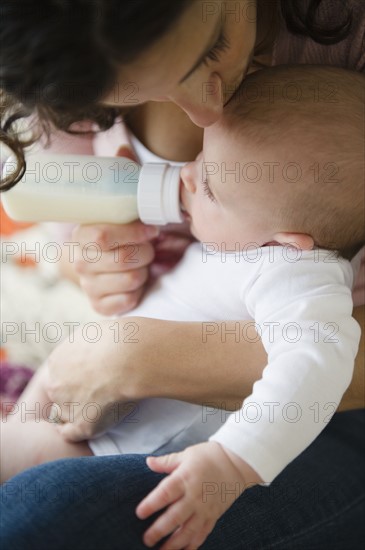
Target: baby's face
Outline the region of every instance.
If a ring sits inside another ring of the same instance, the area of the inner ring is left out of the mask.
[[[193,235],[202,242],[214,242],[220,246],[225,245],[227,250],[234,250],[238,242],[241,249],[249,245],[261,246],[273,240],[274,231],[270,226],[269,211],[272,205],[272,190],[261,181],[255,182],[255,169],[251,153],[245,153],[242,144],[228,135],[227,130],[218,122],[205,130],[203,150],[195,161],[189,163],[182,169],[181,176],[183,182],[182,195],[182,202],[187,212]]]

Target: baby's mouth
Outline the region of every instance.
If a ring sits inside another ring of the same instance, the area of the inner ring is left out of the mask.
[[[185,221],[190,223],[191,221],[191,217],[184,203],[184,194],[186,191],[183,183],[181,179],[180,188],[180,207],[182,215]]]
[[[184,220],[190,223],[191,221],[191,217],[187,210],[186,209],[182,202],[180,202],[181,212],[183,216]]]

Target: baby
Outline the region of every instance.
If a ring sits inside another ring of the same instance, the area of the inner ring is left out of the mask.
[[[251,395],[244,400],[240,410],[228,416],[217,408],[208,407],[203,415],[202,407],[167,399],[150,399],[138,402],[136,422],[122,422],[90,442],[72,443],[64,441],[50,421],[21,423],[15,414],[3,427],[2,480],[33,464],[66,456],[142,452],[158,454],[171,447],[182,433],[187,435],[198,424],[204,428],[198,432],[207,441],[190,446],[181,452],[147,458],[147,465],[154,471],[169,474],[136,508],[141,520],[162,509],[166,509],[145,533],[144,543],[151,547],[163,537],[172,535],[161,548],[196,548],[202,544],[219,518],[249,485],[269,483],[318,436],[334,412],[350,382],[360,334],[359,327],[352,317],[351,292],[353,277],[350,261],[365,243],[363,187],[363,102],[364,76],[339,69],[305,66],[274,68],[249,75],[228,105],[221,120],[205,130],[203,152],[182,170],[182,203],[193,234],[200,242],[190,246],[178,266],[155,283],[143,301],[130,315],[202,322],[203,342],[223,327],[234,332],[224,337],[252,338],[223,322],[252,318],[269,358],[261,380],[255,383]],[[40,370],[19,401],[48,403],[42,388],[42,374]]]

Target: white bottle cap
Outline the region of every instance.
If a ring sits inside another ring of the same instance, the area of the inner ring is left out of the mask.
[[[181,213],[180,200],[180,176],[181,166],[172,166],[166,163],[147,163],[142,166],[139,176],[137,196],[138,211],[141,221],[147,224],[163,225],[167,223],[176,223],[185,221]]]

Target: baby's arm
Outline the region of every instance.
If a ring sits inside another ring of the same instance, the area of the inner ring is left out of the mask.
[[[48,419],[51,412],[52,402],[48,399],[44,389],[45,366],[43,366],[36,373],[14,407],[13,411],[1,419],[0,471],[1,484],[23,470],[42,463],[61,458],[93,455],[86,442],[74,443],[65,441],[57,428],[56,424]]]
[[[268,364],[264,369],[262,379],[254,383],[252,395],[244,401],[240,413],[232,415],[225,424],[211,439],[217,441],[246,460],[266,482],[270,482],[317,437],[327,424],[336,410],[351,380],[360,337],[360,328],[352,316],[353,305],[351,295],[352,271],[349,262],[333,256],[327,251],[301,252],[301,260],[296,262],[280,260],[267,264],[253,284],[246,296],[246,305],[254,317],[265,348],[268,353]]]

